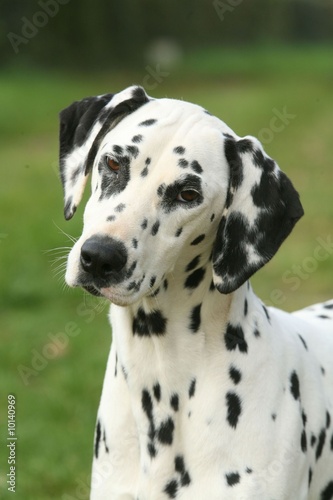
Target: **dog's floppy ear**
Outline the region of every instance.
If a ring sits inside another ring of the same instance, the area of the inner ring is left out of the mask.
[[[64,190],[65,206],[64,213],[67,220],[73,216],[80,201],[99,145],[105,134],[112,128],[117,125],[122,118],[150,100],[142,87],[134,86],[116,94],[106,94],[95,97],[89,97],[74,103],[60,112],[60,173]]]
[[[213,250],[213,278],[215,285],[220,292],[226,294],[233,292],[238,288],[259,269],[272,258],[297,221],[304,213],[297,193],[288,177],[282,172],[274,161],[265,154],[259,141],[249,136],[239,140],[225,133],[225,157],[230,169],[229,183],[226,202],[218,230]]]

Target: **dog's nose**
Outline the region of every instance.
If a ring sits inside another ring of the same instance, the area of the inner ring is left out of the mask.
[[[123,243],[107,236],[95,235],[88,239],[82,246],[80,260],[83,270],[95,278],[106,280],[116,277],[119,272],[123,269],[127,261],[127,254],[125,246]]]

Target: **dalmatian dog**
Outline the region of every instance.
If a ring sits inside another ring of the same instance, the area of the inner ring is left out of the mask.
[[[65,218],[70,219],[78,206],[89,174],[93,177],[91,195],[84,212],[84,230],[69,254],[66,275],[67,284],[106,298],[111,304],[112,342],[97,419],[91,486],[91,500],[333,500],[333,300],[291,314],[263,305],[250,286],[249,278],[271,259],[303,213],[298,195],[289,179],[266,154],[258,140],[250,136],[240,138],[222,121],[197,105],[173,99],[152,99],[141,87],[133,86],[118,93],[86,98],[71,105],[60,113],[60,168],[65,197]]]

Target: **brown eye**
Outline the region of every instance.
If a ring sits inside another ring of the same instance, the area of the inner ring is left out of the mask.
[[[107,156],[106,159],[106,163],[108,168],[114,172],[118,172],[120,169],[120,167],[118,163],[113,159],[112,158]]]
[[[199,194],[197,191],[191,190],[185,190],[181,192],[180,192],[177,197],[177,200],[181,202],[187,203],[195,201],[198,198]]]

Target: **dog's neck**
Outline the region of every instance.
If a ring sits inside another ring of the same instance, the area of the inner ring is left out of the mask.
[[[257,306],[259,299],[254,295],[248,281],[236,291],[228,295],[220,294],[213,285],[211,264],[209,261],[204,268],[205,274],[200,281],[200,267],[190,270],[186,275],[175,272],[168,274],[161,286],[158,294],[144,298],[134,305],[125,307],[111,306],[111,319],[113,331],[113,344],[119,364],[128,380],[129,387],[136,391],[135,381],[139,379],[148,386],[152,386],[160,380],[164,379],[164,386],[174,387],[179,384],[172,377],[182,378],[186,381],[195,375],[197,371],[202,370],[202,358],[208,359],[223,347],[227,357],[233,351],[247,352],[246,335],[254,335],[265,315],[261,307]],[[246,330],[240,328],[240,318],[243,325],[249,324]],[[200,283],[194,288],[185,285],[197,283],[199,279]],[[263,312],[260,316],[253,314],[259,309]],[[177,365],[177,372],[173,369]]]

